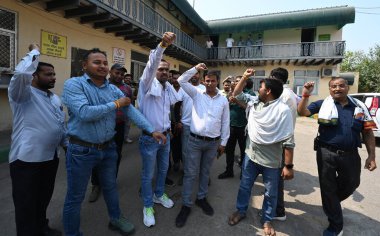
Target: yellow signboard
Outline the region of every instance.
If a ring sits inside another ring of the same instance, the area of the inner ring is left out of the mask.
[[[41,54],[57,57],[63,58],[67,58],[67,37],[41,30]]]

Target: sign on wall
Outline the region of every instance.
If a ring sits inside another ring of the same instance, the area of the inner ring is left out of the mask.
[[[118,48],[113,48],[113,63],[117,63],[123,65],[125,65],[125,55],[126,53],[124,49]]]
[[[41,33],[41,54],[57,57],[63,58],[67,58],[67,37],[63,36],[53,33],[42,30]]]

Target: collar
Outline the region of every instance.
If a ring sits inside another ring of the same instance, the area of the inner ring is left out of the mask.
[[[37,93],[41,95],[46,97],[50,97],[54,95],[49,89],[47,92],[46,92],[32,86],[31,85],[32,90],[33,90]]]
[[[85,73],[83,76],[87,82],[92,84],[96,86],[95,84],[87,74]],[[110,83],[107,79],[104,79],[104,82],[100,87],[108,86]]]

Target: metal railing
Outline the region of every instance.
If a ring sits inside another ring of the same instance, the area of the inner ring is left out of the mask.
[[[207,60],[253,60],[280,59],[316,58],[343,58],[345,49],[345,41],[330,41],[328,42],[318,42],[296,43],[258,45],[238,47],[216,47],[207,49]]]
[[[206,51],[204,47],[190,37],[190,36],[183,32],[177,27],[168,21],[161,15],[153,9],[140,0],[116,0],[112,1],[106,0],[89,0],[98,5],[103,5],[108,10],[112,13],[138,26],[156,36],[161,37],[163,33],[168,31],[176,33],[176,41],[173,43],[177,46],[191,53],[200,58],[206,58]]]

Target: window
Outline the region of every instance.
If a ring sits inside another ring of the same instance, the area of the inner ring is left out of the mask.
[[[0,72],[4,71],[9,72],[13,71],[15,67],[16,43],[15,41],[17,32],[16,29],[16,13],[0,8],[0,56],[1,54],[0,61]]]
[[[84,73],[82,69],[82,59],[86,53],[87,51],[87,50],[79,48],[73,47],[71,49],[72,58],[71,61],[71,77],[73,77],[82,76]]]
[[[294,87],[293,91],[295,91],[297,95],[300,95],[301,97],[302,93],[303,85],[307,82],[313,81],[315,82],[314,91],[313,89],[312,95],[317,95],[318,93],[319,86],[320,72],[319,70],[295,70],[294,73]]]
[[[265,70],[256,70],[255,72],[255,76],[251,77],[251,80],[253,77],[253,91],[257,92],[259,90],[260,86],[260,81],[265,78]]]
[[[133,51],[131,51],[131,72],[133,75],[133,80],[138,82],[140,79],[146,66],[146,64],[149,58],[148,55],[147,55]]]

